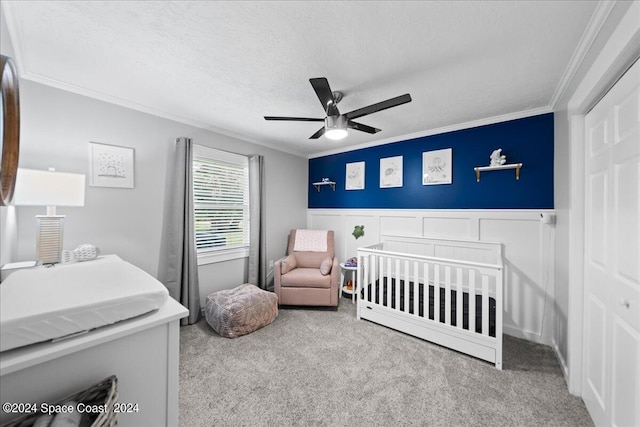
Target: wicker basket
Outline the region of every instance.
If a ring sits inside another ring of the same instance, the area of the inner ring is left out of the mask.
[[[117,425],[117,415],[114,411],[114,405],[117,401],[117,377],[113,375],[87,389],[68,396],[50,405],[63,405],[70,401],[81,403],[88,405],[105,405],[106,410],[98,414],[88,414],[91,423],[90,427],[112,427]],[[12,421],[1,427],[31,427],[42,414],[38,412],[26,415]]]

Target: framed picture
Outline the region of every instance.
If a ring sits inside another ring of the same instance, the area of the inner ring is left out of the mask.
[[[345,190],[360,190],[365,188],[365,161],[361,162],[350,163],[346,164],[346,169]]]
[[[422,181],[423,185],[452,184],[452,150],[450,147],[449,149],[445,149],[423,152],[423,177]]]
[[[382,158],[380,160],[380,188],[403,187],[403,156],[394,156],[396,157]]]
[[[134,150],[133,148],[90,142],[89,145],[89,185],[100,187],[134,188]]]

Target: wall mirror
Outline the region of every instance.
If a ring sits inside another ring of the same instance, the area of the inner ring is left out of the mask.
[[[20,120],[18,77],[14,63],[12,59],[4,55],[0,55],[0,70],[1,74],[0,83],[0,87],[2,98],[0,116],[0,128],[2,128],[0,135],[0,206],[8,205],[12,200],[17,173],[19,156],[19,144]]]

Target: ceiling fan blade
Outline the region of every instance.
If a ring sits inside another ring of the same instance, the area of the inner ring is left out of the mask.
[[[275,121],[301,121],[318,122],[322,122],[325,120],[322,118],[311,118],[295,117],[291,117],[269,116],[264,116],[265,121],[266,120]]]
[[[333,93],[326,78],[322,77],[320,78],[311,78],[310,82],[318,98],[323,106],[324,110],[328,116],[339,115],[338,109],[336,104],[334,100]]]
[[[374,134],[382,130],[370,126],[359,123],[352,121],[348,121],[348,127],[354,129],[365,132],[370,134]]]
[[[407,103],[411,101],[411,97],[408,93],[400,96],[393,98],[355,110],[345,114],[345,115],[349,120],[361,117],[367,115],[390,108]]]
[[[320,129],[309,138],[310,139],[317,139],[325,133],[325,128],[324,126]]]

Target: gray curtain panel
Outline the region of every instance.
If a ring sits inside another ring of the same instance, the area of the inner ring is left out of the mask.
[[[194,324],[201,318],[197,257],[195,242],[195,229],[192,179],[193,157],[193,144],[191,139],[182,137],[176,139],[171,179],[167,187],[168,193],[165,198],[167,205],[165,210],[166,214],[165,237],[166,247],[164,251],[164,260],[161,260],[161,265],[164,269],[164,273],[161,277],[171,296],[178,301],[189,310],[189,316],[181,320],[181,325]]]
[[[263,183],[264,167],[263,155],[251,155],[249,158],[249,180],[250,214],[250,240],[248,278],[248,282],[257,286],[262,289],[267,289],[266,262],[266,251],[264,203],[264,187]]]

